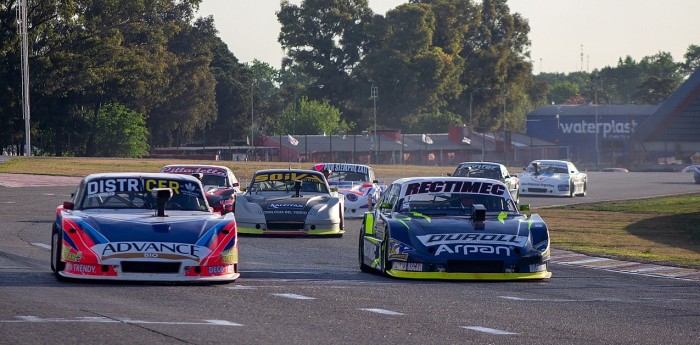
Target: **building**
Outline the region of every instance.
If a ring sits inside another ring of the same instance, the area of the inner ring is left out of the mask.
[[[658,164],[683,163],[690,163],[692,157],[700,156],[700,68],[697,68],[677,90],[668,97],[648,119],[637,127],[632,140],[638,152],[637,160],[641,162],[653,162]]]
[[[527,133],[532,136],[557,143],[565,150],[561,155],[573,161],[591,164],[612,166],[630,161],[634,150],[631,139],[636,128],[652,116],[660,106],[656,105],[604,105],[586,104],[584,105],[552,105],[539,108],[527,114],[526,127]]]

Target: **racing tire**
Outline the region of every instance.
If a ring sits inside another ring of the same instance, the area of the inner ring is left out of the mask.
[[[571,198],[573,198],[575,195],[575,186],[573,182],[571,181],[569,186],[570,190],[568,197]]]
[[[359,235],[358,256],[359,266],[361,272],[368,273],[372,273],[373,269],[369,266],[364,264],[363,257],[364,259],[364,221]]]
[[[387,267],[389,262],[388,259],[388,229],[385,229],[384,233],[384,237],[381,248],[381,258],[382,274],[386,276],[389,276]]]
[[[55,277],[59,280],[63,281],[68,279],[58,274],[65,269],[65,263],[61,261],[62,243],[62,232],[59,228],[52,232],[51,255],[51,267],[54,273]]]

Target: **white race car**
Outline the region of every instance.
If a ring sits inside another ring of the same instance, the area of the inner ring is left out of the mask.
[[[520,185],[519,194],[524,195],[560,196],[573,197],[576,195],[585,196],[587,192],[587,174],[579,171],[572,162],[560,160],[533,160],[525,169],[525,171],[519,174]]]
[[[311,170],[297,170],[272,169],[257,171],[253,176],[251,184],[243,193],[235,194],[234,211],[239,233],[265,235],[328,235],[340,237],[344,234],[343,197],[336,192],[330,192],[330,188],[324,176],[319,172]]]
[[[376,178],[373,170],[370,166],[358,164],[334,163],[321,163],[313,166],[314,170],[322,172],[328,170],[331,174],[328,179],[329,185],[338,189],[338,192],[345,196],[345,218],[359,218],[363,217],[365,212],[370,211],[381,195],[384,186],[380,185]]]

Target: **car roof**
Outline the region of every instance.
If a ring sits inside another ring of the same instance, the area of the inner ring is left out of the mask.
[[[187,180],[187,181],[200,183],[199,179],[193,176],[189,175],[180,174],[158,173],[150,173],[128,172],[120,172],[112,173],[106,172],[108,173],[97,173],[88,175],[83,178],[83,180],[88,181],[99,179],[129,178],[157,179],[174,180]]]

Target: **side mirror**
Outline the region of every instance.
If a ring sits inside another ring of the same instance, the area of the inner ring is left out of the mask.
[[[63,209],[68,210],[73,210],[74,208],[74,203],[69,201],[64,201],[62,205]]]
[[[446,176],[452,176],[452,173],[446,173]]]
[[[238,187],[241,185],[237,182],[236,182],[231,185],[234,187]]]
[[[338,192],[338,188],[336,187],[331,187],[331,192]]]
[[[520,204],[519,207],[519,211],[529,211],[530,209],[530,205],[528,204]]]
[[[393,208],[393,204],[385,202],[384,202],[380,204],[380,209],[389,209]]]
[[[379,184],[379,180],[376,180],[376,179],[372,181],[372,183],[377,184]]]

